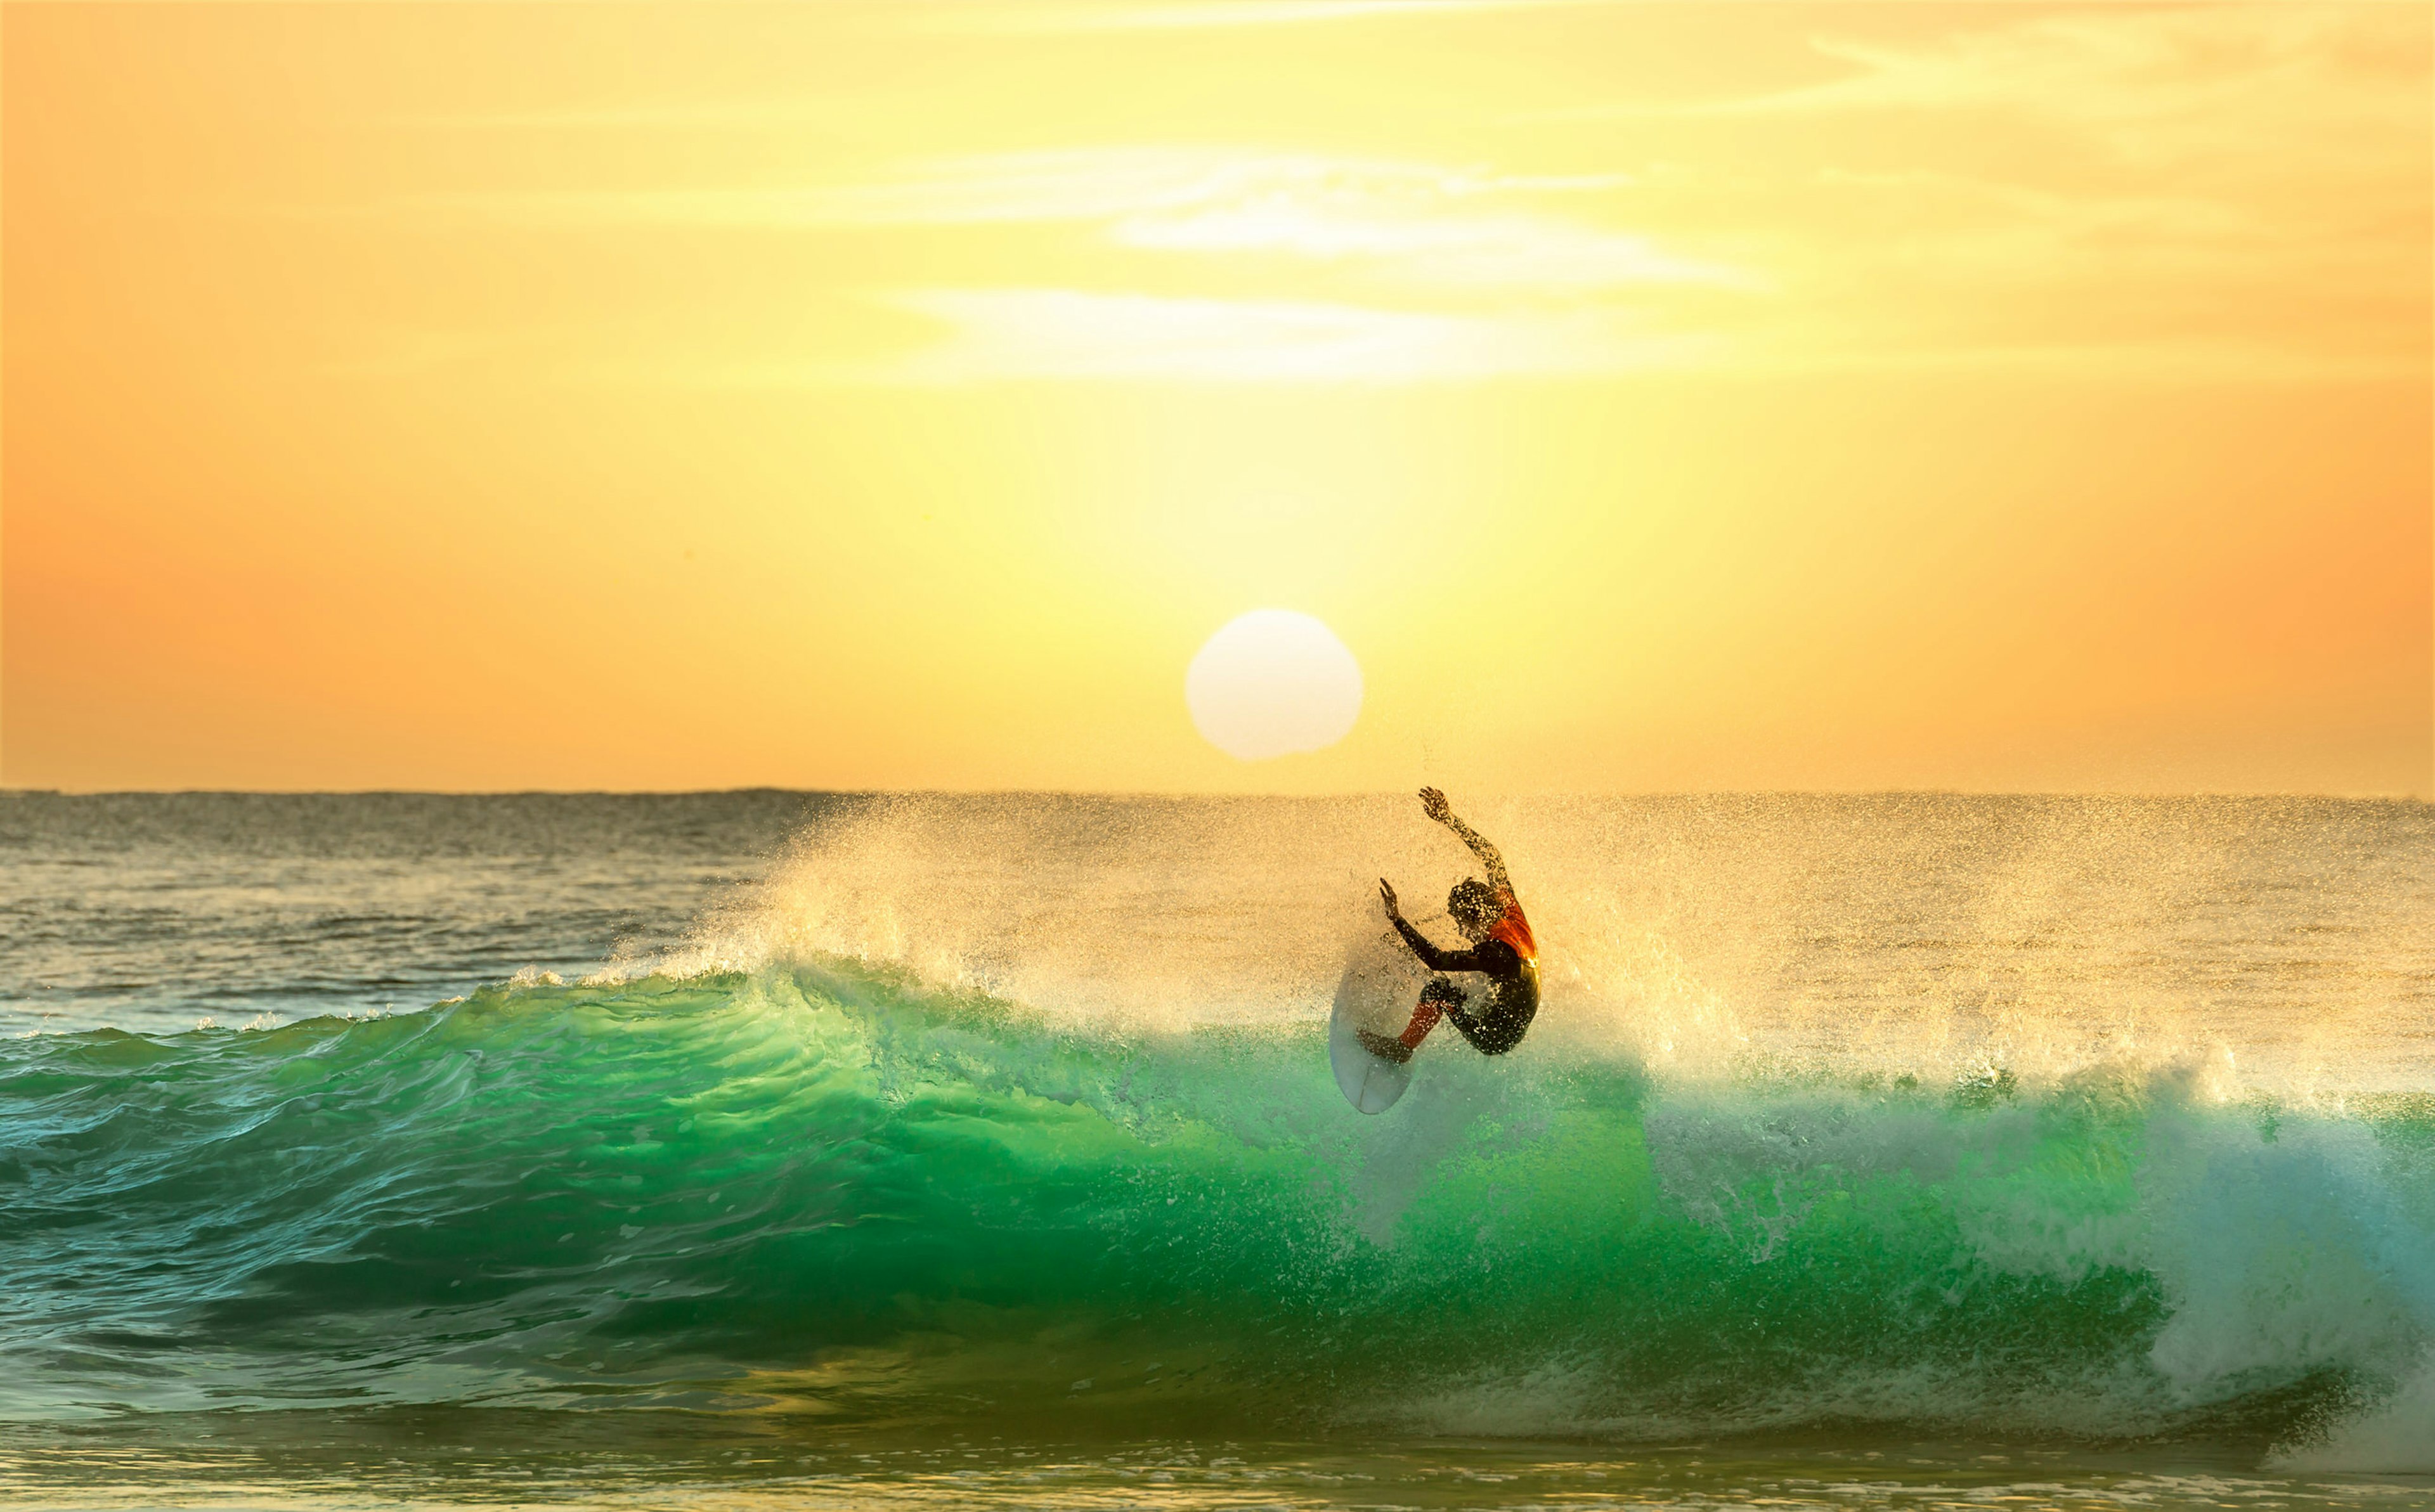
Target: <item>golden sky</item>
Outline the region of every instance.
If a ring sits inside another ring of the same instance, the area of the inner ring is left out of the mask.
[[[0,778],[12,785],[307,787],[1045,787],[1138,790],[1972,788],[2429,792],[2435,126],[2426,6],[1570,4],[1519,0],[884,0],[871,5],[8,5],[0,10],[0,355],[6,355]],[[1184,667],[1220,624],[1262,607],[1317,615],[1358,659],[1366,697],[1352,735],[1326,751],[1244,764],[1201,740],[1184,710]]]

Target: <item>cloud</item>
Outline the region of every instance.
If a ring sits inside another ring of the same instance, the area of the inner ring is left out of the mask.
[[[1605,0],[1185,0],[1182,3],[1027,6],[993,3],[927,9],[912,16],[912,24],[926,29],[991,33],[1061,33],[1262,27],[1592,5]]]
[[[1676,363],[1691,353],[1684,339],[1632,334],[1611,316],[1598,314],[1447,315],[1326,302],[1191,299],[1058,289],[935,289],[900,294],[898,303],[951,327],[947,340],[910,355],[885,374],[907,382],[953,383],[1016,378],[1416,382],[1540,372],[1621,371]]]
[[[2187,7],[2067,10],[1894,9],[1811,44],[1849,71],[1831,82],[1692,103],[1610,108],[1649,129],[1588,130],[1517,117],[1497,138],[1503,162],[1452,163],[1220,144],[1145,143],[931,156],[787,184],[474,196],[391,207],[561,225],[855,233],[863,240],[791,263],[780,299],[800,305],[805,275],[862,310],[917,316],[880,337],[909,346],[899,360],[753,369],[780,380],[846,371],[916,383],[1047,376],[1340,378],[1620,371],[1728,360],[1746,370],[1984,369],[2255,379],[2425,370],[2429,215],[2427,17],[2418,7]],[[1267,15],[1320,16],[1347,6],[1247,4]],[[1185,8],[1099,8],[1091,14],[1189,15]],[[772,263],[763,247],[737,263],[757,271]]]
[[[824,200],[841,217],[875,223],[954,223],[1097,218],[1282,199],[1456,204],[1507,197],[1588,194],[1622,187],[1632,182],[1626,175],[1523,175],[1401,160],[1283,153],[1218,146],[1133,146],[950,157],[910,164],[886,179],[834,187]]]
[[[2196,152],[2265,146],[2287,152],[2337,139],[2357,146],[2360,128],[2388,149],[2422,138],[2426,105],[2428,28],[2424,9],[2402,5],[2196,5],[2040,16],[1925,42],[1893,43],[1846,36],[1820,36],[1811,44],[1820,54],[1852,66],[1846,77],[1788,91],[1645,111],[1622,106],[1615,114],[1810,116],[1891,112],[1958,112],[2001,111],[2030,115],[2101,138],[2130,158],[2151,161]]]
[[[1622,186],[1626,178],[1538,180],[1454,175],[1401,165],[1313,164],[1287,161],[1235,175],[1215,192],[1129,214],[1111,228],[1115,240],[1131,247],[1202,253],[1259,253],[1378,265],[1409,283],[1482,289],[1582,291],[1649,284],[1701,284],[1732,288],[1758,287],[1762,281],[1744,270],[1662,250],[1649,236],[1608,230],[1579,219],[1509,208],[1520,199]]]
[[[1486,167],[1200,146],[1140,146],[942,157],[809,185],[459,195],[390,205],[397,214],[476,216],[583,231],[606,227],[921,233],[934,282],[905,287],[832,285],[828,291],[926,322],[938,337],[893,357],[690,363],[680,382],[760,385],[867,381],[944,385],[999,379],[1175,378],[1200,380],[1437,381],[1495,374],[1622,372],[1696,357],[1718,345],[1660,319],[1662,301],[1685,292],[1736,300],[1766,290],[1755,275],[1571,212],[1613,209],[1634,181],[1626,174],[1517,174]],[[1010,241],[1000,233],[1016,227],[1051,232]]]
[[[1572,115],[1644,122],[1706,170],[1679,184],[1649,183],[1650,224],[1678,233],[1686,224],[1773,277],[1787,320],[1775,333],[1745,332],[1744,352],[1872,367],[1965,362],[1994,368],[2081,367],[2093,374],[2282,377],[2425,372],[2430,191],[2428,19],[2421,7],[2185,5],[2028,13],[1976,7],[1958,28],[1935,12],[1883,12],[1866,36],[1839,30],[1810,44],[1850,71],[1822,84],[1682,104],[1618,103]]]
[[[1210,299],[1048,287],[910,289],[886,295],[888,304],[935,324],[939,338],[891,357],[865,361],[740,363],[691,369],[679,380],[704,387],[788,387],[873,384],[936,387],[1015,381],[1316,382],[1382,384],[1453,382],[1528,374],[1615,374],[1703,362],[1716,352],[1714,340],[1637,330],[1617,312],[1594,310],[1451,315],[1329,301]],[[673,374],[661,369],[595,375],[666,381]]]
[[[1363,266],[1406,285],[1542,295],[1662,284],[1754,289],[1764,282],[1747,270],[1666,249],[1646,234],[1616,231],[1544,208],[1553,200],[1611,193],[1632,184],[1625,175],[1532,176],[1418,163],[1193,146],[1129,146],[957,157],[912,163],[884,177],[824,185],[539,194],[453,198],[447,205],[518,219],[561,223],[624,223],[730,228],[871,230],[1068,224],[1093,227],[1111,245],[1142,251],[1291,258]]]

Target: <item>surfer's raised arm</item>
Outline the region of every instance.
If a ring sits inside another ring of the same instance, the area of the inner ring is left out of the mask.
[[[1513,896],[1511,885],[1500,854],[1494,845],[1454,815],[1442,791],[1432,787],[1424,787],[1419,795],[1427,816],[1444,825],[1465,843],[1485,868],[1491,885],[1510,897]]]

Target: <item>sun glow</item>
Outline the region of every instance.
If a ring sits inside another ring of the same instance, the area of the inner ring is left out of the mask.
[[[1282,610],[1258,610],[1237,617],[1214,633],[1190,662],[1185,679],[1186,702],[1197,729],[1210,743],[1241,761],[1257,761],[1319,750],[1337,744],[1350,732],[1361,709],[1363,687],[1360,670],[1351,652],[1329,627],[1311,615]]]

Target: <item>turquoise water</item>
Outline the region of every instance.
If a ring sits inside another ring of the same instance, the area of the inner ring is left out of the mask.
[[[1947,1002],[1849,1012],[1854,950],[1760,920],[1738,936],[1733,972],[1614,932],[1604,976],[1550,948],[1549,1023],[1503,1061],[1433,1042],[1403,1104],[1363,1119],[1334,1090],[1316,1010],[1340,935],[1298,940],[1268,880],[1326,869],[1393,816],[1237,815],[1237,868],[1200,892],[1172,820],[1108,808],[1033,821],[896,813],[779,825],[650,948],[599,951],[588,977],[529,970],[412,1012],[288,1013],[171,1029],[83,1022],[0,1041],[0,1496],[46,1504],[533,1498],[613,1504],[1068,1499],[1078,1504],[1541,1504],[1613,1499],[1705,1504],[2435,1504],[2435,1081],[2418,1059],[2424,1011],[2428,961],[2408,922],[2426,818],[2329,811],[2343,847],[2300,845],[2250,813],[2165,854],[2220,914],[2139,891],[2151,914],[2060,922],[2126,883],[2100,856],[2071,881],[2086,822],[1958,864],[1981,890],[1940,910],[1816,864],[1825,824],[1755,811],[1809,882],[1787,911],[1842,913],[1877,956],[1943,953],[1900,980],[1946,983]],[[2212,1040],[2158,993],[2126,1031],[2123,984],[2178,971],[2215,982]],[[2313,985],[2360,1047],[2347,1086],[2306,1055],[2323,1037],[2277,1016]],[[427,916],[389,925],[352,901],[359,956],[433,935]],[[1541,934],[1583,932],[1599,895],[1549,885]],[[2041,903],[2055,962],[2019,969],[2025,889]],[[233,919],[227,850],[182,917]],[[1697,986],[1756,977],[1770,948],[1780,1012]],[[396,865],[396,892],[420,897],[457,860]],[[1753,850],[1721,842],[1662,885],[1694,880]],[[179,949],[164,944],[146,1004],[173,1003]],[[2280,886],[2262,844],[2312,865],[2308,886]],[[122,940],[106,1022],[143,951]],[[249,965],[281,992],[275,949]],[[1129,899],[1085,908],[1130,871]]]

